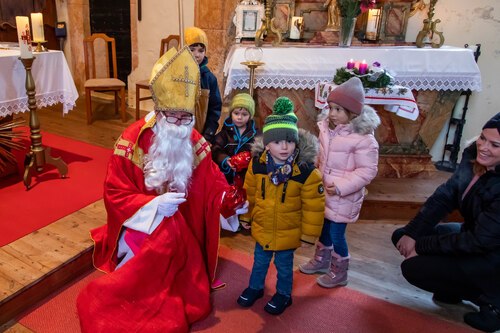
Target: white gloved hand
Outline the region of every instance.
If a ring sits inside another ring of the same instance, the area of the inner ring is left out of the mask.
[[[158,203],[157,212],[165,217],[169,217],[175,214],[178,209],[178,205],[186,201],[185,194],[186,193],[168,192],[158,197]]]
[[[238,215],[246,214],[248,212],[249,202],[250,201],[246,200],[243,206],[235,210],[235,214]]]

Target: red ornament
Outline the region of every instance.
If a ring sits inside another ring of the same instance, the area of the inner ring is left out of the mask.
[[[246,190],[242,188],[239,188],[233,185],[230,185],[229,190],[225,193],[222,204],[220,212],[223,217],[227,219],[229,217],[235,215],[237,209],[242,207],[246,201]]]
[[[245,151],[237,154],[231,157],[230,160],[231,165],[237,170],[234,171],[238,172],[248,168],[251,158],[251,154],[249,151]]]

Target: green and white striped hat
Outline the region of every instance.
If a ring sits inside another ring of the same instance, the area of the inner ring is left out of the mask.
[[[294,112],[294,104],[288,97],[280,97],[276,99],[273,108],[273,113],[266,118],[263,128],[263,135],[264,145],[274,141],[283,141],[281,140],[292,141],[298,144],[298,135],[297,118]]]

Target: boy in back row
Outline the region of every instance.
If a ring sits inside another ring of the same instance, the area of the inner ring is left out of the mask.
[[[293,265],[294,251],[303,243],[312,245],[320,234],[323,223],[325,198],[320,172],[314,165],[318,152],[318,139],[308,132],[297,128],[297,118],[293,112],[294,105],[287,97],[279,97],[273,107],[273,113],[266,118],[263,130],[263,136],[256,138],[252,148],[252,158],[246,175],[244,187],[247,192],[250,214],[244,217],[252,221],[251,233],[256,242],[254,253],[254,262],[248,287],[243,292],[236,302],[243,307],[249,307],[264,294],[265,280],[272,256],[278,273],[277,278],[276,292],[264,308],[269,314],[279,315],[292,303]]]
[[[201,95],[197,103],[195,118],[196,120],[195,129],[202,134],[205,139],[212,145],[219,125],[219,121],[221,113],[222,101],[218,86],[217,79],[207,66],[208,62],[206,55],[208,44],[208,39],[206,34],[203,30],[196,27],[190,27],[185,29],[184,34],[184,39],[185,45],[189,45],[190,50],[199,66],[200,72],[200,77]]]

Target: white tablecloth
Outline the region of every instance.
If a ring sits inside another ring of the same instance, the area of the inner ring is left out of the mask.
[[[365,103],[372,105],[384,105],[384,109],[404,118],[412,120],[416,120],[419,114],[419,110],[412,91],[406,87],[395,85],[389,87],[376,89],[374,88],[365,89]],[[330,92],[338,86],[330,82],[319,82],[315,88],[315,107],[322,109],[328,107],[327,98]]]
[[[78,93],[64,55],[61,51],[50,51],[48,52],[34,53],[35,59],[33,63],[32,75],[35,82],[35,86],[37,107],[41,108],[59,103],[63,103],[63,114],[67,113],[75,107],[75,103],[78,97]],[[20,55],[19,50],[6,50],[0,49],[0,117],[4,117],[15,113],[24,112],[29,110],[25,85],[26,76],[26,72],[22,62],[18,59]]]
[[[437,49],[429,48],[419,48],[411,46],[392,46],[390,47],[351,47],[347,48],[329,47],[263,47],[263,57],[261,61],[266,63],[255,70],[255,88],[314,89],[318,82],[332,81],[337,68],[343,67],[351,59],[358,61],[365,60],[369,65],[376,61],[384,67],[395,73],[395,84],[414,90],[464,90],[481,91],[481,76],[471,49],[446,46]],[[246,47],[242,45],[234,45],[229,53],[224,66],[224,74],[227,78],[224,95],[229,95],[233,89],[248,89],[249,72],[248,68],[240,63],[246,60],[244,56]]]

